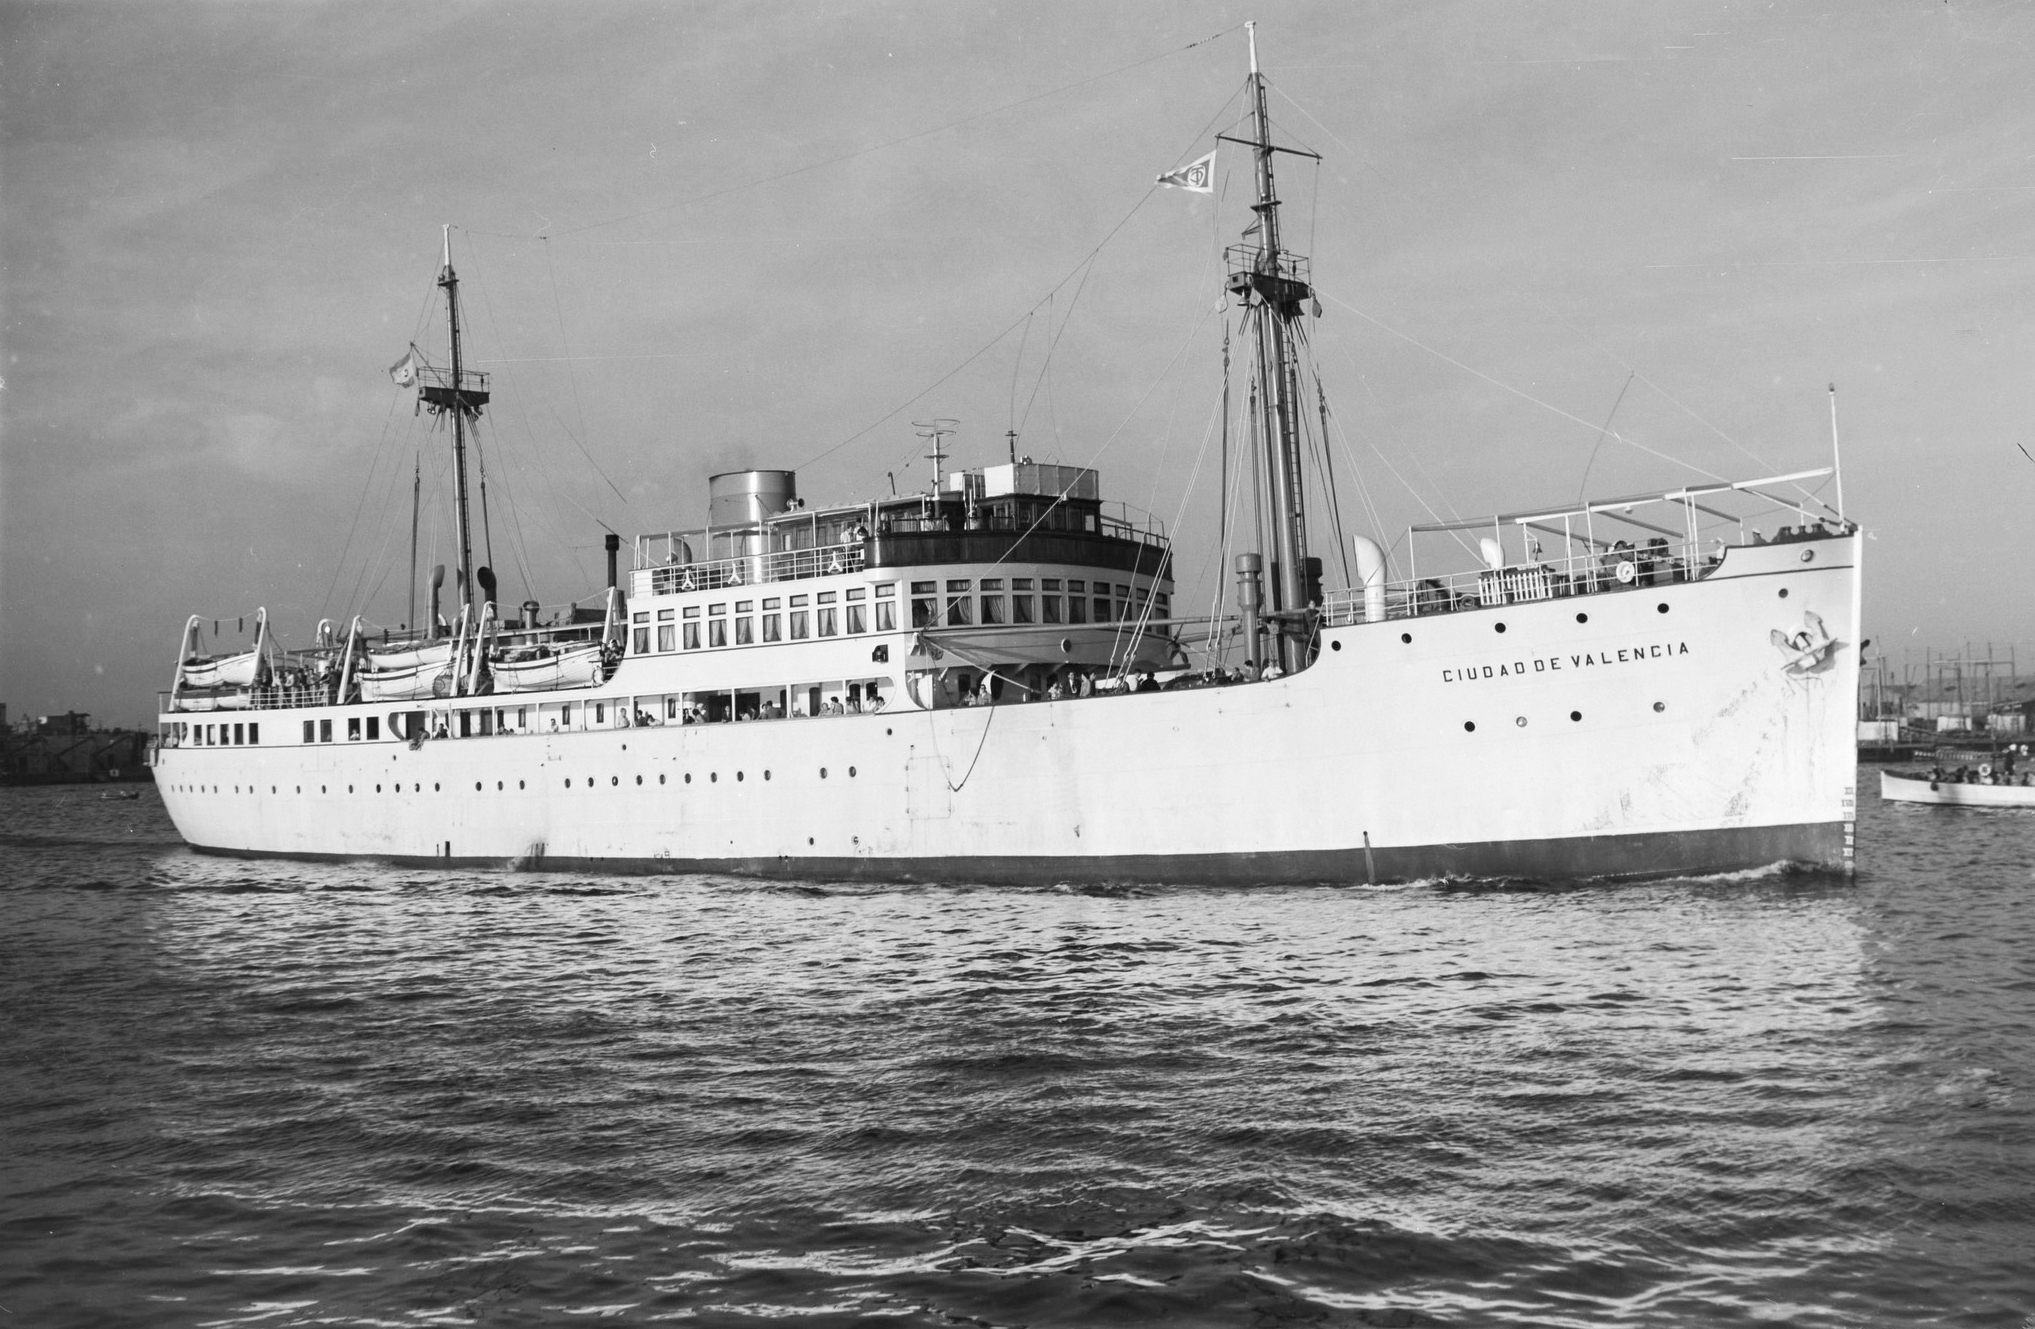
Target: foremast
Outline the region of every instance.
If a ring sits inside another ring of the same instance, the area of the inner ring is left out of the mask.
[[[1250,72],[1247,88],[1253,116],[1253,137],[1229,140],[1252,148],[1255,164],[1256,243],[1230,247],[1227,288],[1246,310],[1245,323],[1255,345],[1258,424],[1270,511],[1273,601],[1267,617],[1275,628],[1275,658],[1288,671],[1304,666],[1312,633],[1309,604],[1313,598],[1307,549],[1298,419],[1299,397],[1295,323],[1312,297],[1306,258],[1283,251],[1272,157],[1277,151],[1298,152],[1271,144],[1265,81],[1257,60],[1254,23],[1246,23],[1250,46]],[[1252,660],[1258,657],[1256,641],[1245,643]]]
[[[481,627],[475,613],[476,585],[488,601],[493,597],[491,571],[473,565],[467,458],[467,429],[476,422],[489,397],[487,374],[464,369],[458,279],[450,257],[449,225],[444,227],[441,270],[436,284],[446,293],[451,365],[449,371],[425,365],[418,367],[419,400],[436,415],[450,414],[453,428],[456,524],[459,545],[456,584],[460,607],[460,629],[463,650],[467,636],[477,640]],[[455,680],[477,675],[477,670],[455,669]]]

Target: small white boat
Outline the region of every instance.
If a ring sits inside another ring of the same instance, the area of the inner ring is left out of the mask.
[[[496,692],[524,692],[593,686],[602,679],[601,646],[593,645],[571,651],[523,660],[499,659],[490,661],[489,669]]]
[[[449,638],[426,644],[379,650],[370,648],[367,654],[367,668],[371,673],[390,674],[426,665],[444,665],[451,660],[453,643]]]
[[[441,658],[435,661],[412,663],[407,667],[364,672],[358,675],[361,700],[365,702],[411,700],[445,695],[448,689],[440,685],[450,672],[449,658]]]
[[[2030,777],[2025,774],[2009,777],[1993,772],[1989,766],[1980,766],[1980,783],[1931,779],[1927,772],[1881,772],[1881,792],[1884,800],[1939,805],[1975,807],[2013,807],[2035,809],[2035,782],[2020,783]],[[2014,783],[2004,783],[2010,777]],[[1984,783],[1988,778],[1996,782]]]
[[[236,655],[212,659],[186,660],[182,666],[182,687],[186,689],[208,689],[222,687],[247,687],[253,685],[261,659],[256,651],[250,651]]]

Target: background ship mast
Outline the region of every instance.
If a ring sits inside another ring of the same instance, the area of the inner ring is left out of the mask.
[[[1276,629],[1276,659],[1288,671],[1303,665],[1310,628],[1307,617],[1310,588],[1297,418],[1298,390],[1295,335],[1291,326],[1312,296],[1305,258],[1282,251],[1273,167],[1274,152],[1316,155],[1271,145],[1265,83],[1257,62],[1254,23],[1246,23],[1250,42],[1249,94],[1253,115],[1253,139],[1228,139],[1254,149],[1258,243],[1230,248],[1228,288],[1246,308],[1246,323],[1254,333],[1260,391],[1257,396],[1271,508],[1272,602],[1270,618]],[[1255,643],[1246,646],[1255,659]]]

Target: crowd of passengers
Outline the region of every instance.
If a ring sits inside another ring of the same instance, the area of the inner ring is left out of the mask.
[[[1997,767],[1985,763],[1979,766],[1961,765],[1949,770],[1940,763],[1932,767],[1929,777],[1932,783],[1955,783],[2025,787],[2031,784],[2030,773],[2023,772],[2016,778],[2017,758],[2027,756],[2027,747],[2023,746],[2005,748]]]

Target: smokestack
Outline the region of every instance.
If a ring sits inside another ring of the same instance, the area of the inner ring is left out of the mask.
[[[607,585],[611,590],[618,585],[617,559],[621,541],[618,534],[610,532],[605,537],[605,547],[607,555]]]

